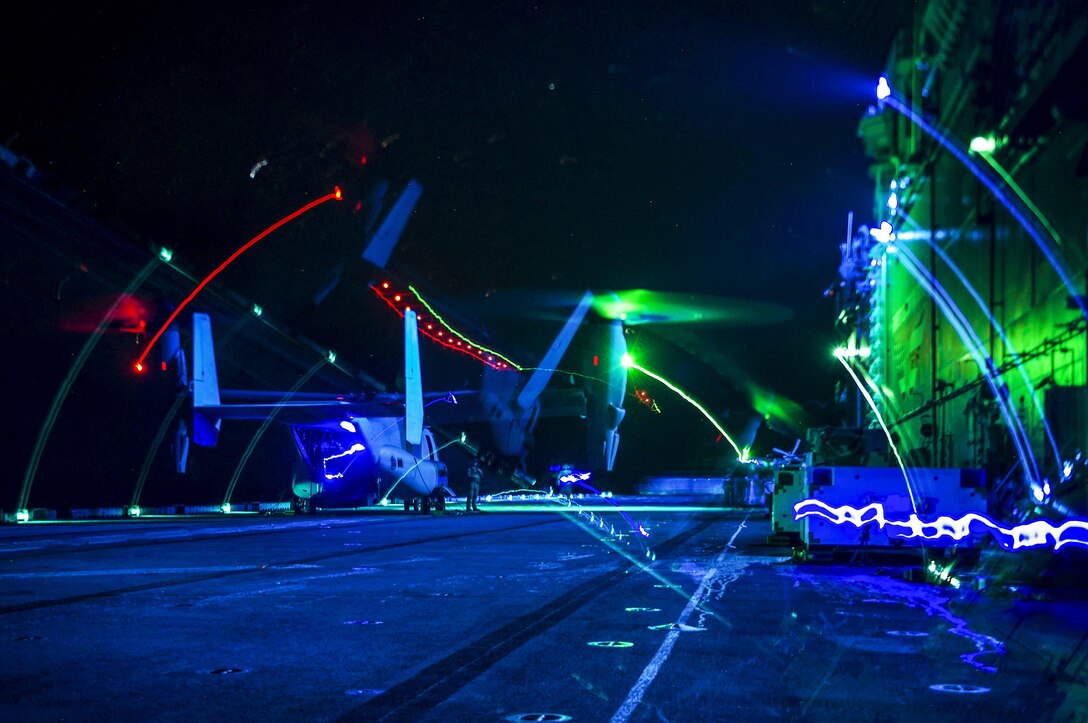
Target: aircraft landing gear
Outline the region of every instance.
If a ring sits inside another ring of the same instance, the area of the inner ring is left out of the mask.
[[[403,504],[405,511],[419,511],[423,514],[430,514],[432,511],[437,512],[444,512],[446,508],[446,497],[438,492],[430,496],[424,496],[405,499]]]
[[[292,502],[293,511],[297,514],[304,515],[313,513],[313,508],[311,504],[311,500],[309,498],[295,497]]]

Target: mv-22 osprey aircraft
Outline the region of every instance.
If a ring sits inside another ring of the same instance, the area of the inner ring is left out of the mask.
[[[222,419],[264,420],[270,418],[290,426],[296,446],[308,470],[310,479],[294,484],[297,511],[307,512],[316,507],[355,507],[371,505],[395,493],[407,509],[444,509],[448,497],[457,496],[449,487],[447,467],[439,458],[439,447],[432,429],[424,425],[425,408],[440,403],[448,403],[438,416],[446,424],[486,421],[486,410],[492,407],[491,421],[500,421],[494,411],[504,400],[495,398],[482,402],[480,390],[455,391],[425,394],[422,390],[417,313],[407,309],[404,316],[405,394],[320,394],[227,390],[219,388],[210,316],[196,312],[193,316],[193,372],[190,385],[193,405],[193,442],[214,447]],[[541,365],[512,402],[521,412],[516,419],[507,419],[507,425],[523,424],[522,441],[541,414],[572,414],[585,404],[562,389],[564,400],[541,400],[551,370],[558,363],[587,312],[593,296],[587,293],[545,355]]]
[[[309,479],[293,483],[297,510],[307,511],[317,507],[356,507],[387,499],[392,491],[408,507],[426,510],[444,507],[446,498],[453,495],[433,429],[423,424],[425,408],[429,423],[439,428],[475,423],[486,424],[489,439],[482,445],[504,474],[523,467],[534,427],[541,417],[560,416],[585,419],[589,468],[610,471],[615,458],[626,390],[626,370],[620,359],[627,352],[622,328],[614,322],[591,324],[582,334],[596,352],[585,364],[584,385],[549,390],[549,381],[594,304],[594,295],[586,291],[574,306],[556,338],[523,385],[524,372],[485,367],[482,389],[422,393],[417,312],[405,307],[396,310],[404,316],[405,393],[295,393],[219,389],[210,317],[193,314],[193,360],[190,387],[193,409],[193,443],[214,447],[221,419],[273,419],[290,426],[299,453],[309,472]],[[419,184],[411,180],[374,234],[369,236],[362,258],[374,269],[383,271],[421,192]],[[326,296],[339,279],[321,292]]]

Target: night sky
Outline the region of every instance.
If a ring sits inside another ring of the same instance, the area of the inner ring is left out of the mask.
[[[733,328],[639,327],[631,338],[646,365],[686,386],[730,425],[748,415],[752,384],[798,403],[814,423],[826,421],[837,375],[831,355],[834,306],[821,293],[835,278],[848,211],[868,223],[872,187],[856,130],[896,29],[910,18],[910,2],[823,2],[563,3],[407,2],[355,3],[100,3],[62,12],[40,3],[4,35],[5,96],[0,141],[79,193],[94,214],[141,245],[166,244],[193,273],[207,273],[250,237],[307,202],[342,186],[347,200],[317,209],[261,243],[221,277],[224,284],[261,303],[271,314],[382,378],[393,377],[399,358],[380,351],[397,326],[357,284],[361,238],[371,200],[388,183],[387,202],[413,177],[425,190],[394,257],[394,266],[448,302],[480,300],[489,290],[647,289],[704,294],[783,305],[793,312],[789,322]],[[664,420],[686,437],[673,446],[689,450],[692,434],[714,439],[714,431],[658,386],[653,390],[665,408],[660,417],[631,408],[624,429],[635,447]],[[542,352],[556,324],[527,313],[523,322],[495,322],[507,336],[496,347]],[[349,270],[336,292],[316,307],[313,296],[341,261]]]

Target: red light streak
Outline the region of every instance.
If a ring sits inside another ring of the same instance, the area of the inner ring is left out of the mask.
[[[277,229],[315,207],[330,200],[342,200],[342,193],[340,187],[335,187],[333,192],[315,200],[303,206],[266,229],[239,248],[198,284],[195,288],[178,306],[152,338],[135,364],[136,372],[143,372],[143,363],[153,347],[164,332],[181,312],[210,281],[253,245]]]
[[[509,364],[498,360],[483,349],[469,342],[455,339],[456,333],[452,329],[449,335],[442,329],[435,329],[436,324],[440,322],[427,314],[425,310],[416,310],[419,317],[418,329],[421,334],[447,348],[459,352],[476,359],[496,369],[510,369]],[[408,293],[404,292],[396,293],[387,296],[385,292],[390,290],[389,282],[371,284],[371,287],[382,300],[399,315],[403,317],[405,310],[412,308],[403,304]]]

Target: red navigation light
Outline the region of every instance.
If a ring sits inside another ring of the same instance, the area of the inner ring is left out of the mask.
[[[137,362],[134,366],[136,372],[139,373],[143,371],[144,367],[142,363],[138,362]]]
[[[161,369],[163,372],[167,371],[167,363],[165,360],[161,361]]]
[[[597,367],[599,364],[599,359],[598,355],[594,355],[593,358],[592,362],[594,367]]]
[[[362,165],[366,165],[368,161],[368,158],[365,154],[360,157],[360,164]]]

